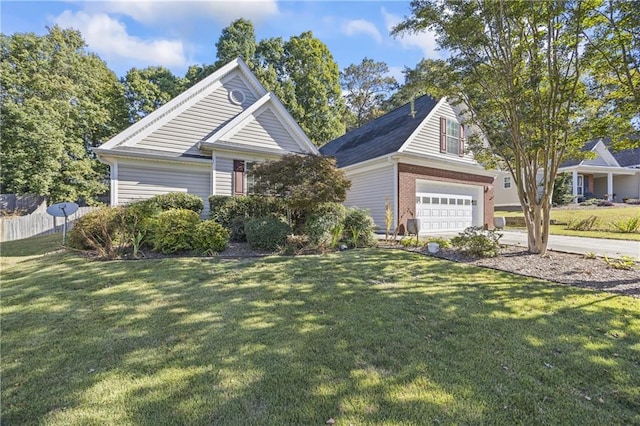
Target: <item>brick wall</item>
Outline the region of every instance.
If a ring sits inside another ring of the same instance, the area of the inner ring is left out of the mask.
[[[414,165],[400,163],[398,166],[398,190],[399,224],[406,227],[406,220],[415,216],[415,209],[416,179],[424,179],[443,182],[478,185],[484,187],[484,223],[486,228],[493,229],[494,194],[493,185],[493,177],[484,176]]]

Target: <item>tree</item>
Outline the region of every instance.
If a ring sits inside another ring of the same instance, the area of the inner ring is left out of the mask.
[[[346,196],[346,192],[352,184],[346,177],[346,173],[336,167],[335,159],[321,156],[311,155],[304,156],[292,154],[288,154],[277,160],[263,163],[256,165],[251,172],[255,179],[254,192],[258,194],[269,195],[285,198],[291,208],[300,212],[310,212],[321,203],[332,202],[343,202]]]
[[[125,88],[125,94],[128,104],[129,114],[129,118],[131,122],[137,121],[158,108],[179,94],[184,90],[186,80],[173,75],[171,71],[163,67],[152,66],[143,69],[131,68],[121,81]]]
[[[582,30],[586,40],[585,58],[587,66],[589,88],[592,94],[604,100],[601,104],[600,122],[614,139],[620,139],[617,130],[621,129],[623,134],[628,134],[631,130],[631,120],[635,120],[636,127],[640,126],[640,12],[640,0],[604,0],[601,6],[591,10],[589,16],[589,26]],[[637,147],[640,142],[626,140],[627,145],[617,144],[621,148],[633,147],[632,141]]]
[[[297,104],[299,108],[292,111],[293,116],[314,143],[319,146],[343,134],[345,129],[342,119],[342,114],[344,107],[339,80],[339,70],[338,66],[326,45],[313,36],[312,32],[305,32],[297,36],[292,36],[284,46],[285,58],[284,70],[288,73],[282,79],[289,79],[294,83]]]
[[[448,65],[442,60],[423,59],[413,68],[406,67],[403,71],[405,81],[393,95],[383,103],[383,107],[384,111],[391,111],[409,102],[413,99],[429,93],[432,97],[438,98],[447,95],[439,88],[444,87],[450,87],[455,83],[452,81],[453,75],[449,71]]]
[[[2,192],[44,195],[52,202],[83,199],[91,203],[96,201],[95,197],[105,191],[104,177],[106,168],[96,160],[91,150],[124,128],[128,123],[123,89],[114,73],[110,71],[101,59],[85,50],[85,44],[79,32],[54,26],[43,37],[30,33],[17,33],[10,36],[0,35],[0,82],[1,86],[0,109],[2,120],[2,149],[0,155],[2,170],[0,184]]]
[[[448,76],[442,87],[462,107],[468,126],[479,128],[486,139],[482,141],[478,134],[471,139],[473,153],[482,161],[493,161],[512,174],[523,210],[528,232],[528,247],[530,252],[544,254],[547,246],[554,181],[559,165],[570,156],[576,155],[582,145],[589,120],[590,104],[597,100],[585,98],[585,89],[581,76],[585,63],[581,54],[582,32],[591,3],[571,0],[557,1],[504,1],[482,2],[443,0],[414,0],[412,4],[412,16],[394,29],[395,33],[428,29],[436,31],[438,44],[451,53],[446,65]]]
[[[231,23],[228,27],[223,29],[220,38],[216,44],[217,54],[217,60],[215,64],[216,69],[239,57],[245,61],[250,67],[255,57],[256,49],[256,41],[254,28],[251,21],[241,18]]]
[[[340,77],[342,89],[347,93],[344,96],[347,107],[353,114],[355,119],[351,127],[358,127],[383,114],[382,105],[391,92],[397,88],[397,82],[394,77],[388,76],[389,69],[386,63],[382,62],[376,62],[372,59],[365,57],[360,64],[351,64],[340,73]]]

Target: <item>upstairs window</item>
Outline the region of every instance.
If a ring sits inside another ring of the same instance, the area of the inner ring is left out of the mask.
[[[442,153],[453,154],[463,156],[464,154],[464,127],[456,121],[441,116],[440,123],[440,150]]]
[[[511,176],[505,176],[504,179],[504,189],[510,189],[511,187]]]

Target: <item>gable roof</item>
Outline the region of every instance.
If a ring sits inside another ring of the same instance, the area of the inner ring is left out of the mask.
[[[246,64],[238,58],[230,62],[129,127],[99,147],[93,150],[98,154],[130,154],[135,151],[143,157],[147,153],[151,156],[164,155],[186,159],[191,157],[210,158],[197,150],[202,146],[211,150],[214,146],[207,146],[207,142],[218,139],[234,131],[233,127],[239,125],[243,127],[257,117],[252,113],[261,107],[271,110],[285,130],[300,147],[301,152],[318,153],[317,149],[273,93],[268,93]],[[251,92],[250,99],[251,104],[237,107],[235,112],[231,112],[222,124],[207,128],[201,123],[198,131],[211,132],[204,137],[203,133],[196,137],[180,132],[183,145],[186,141],[192,148],[180,153],[160,148],[150,151],[145,138],[163,131],[165,124],[172,123],[196,105],[207,105],[207,108],[217,108],[207,99],[209,95],[215,96],[222,87],[238,78],[239,75],[243,78],[247,88]],[[225,149],[233,149],[233,144],[228,144]]]
[[[406,104],[353,130],[321,147],[320,151],[323,155],[336,157],[338,167],[344,167],[399,151],[410,137],[425,120],[438,104],[437,100],[427,95],[424,95],[414,100],[413,115],[411,109],[411,103]]]
[[[584,152],[595,151],[597,152],[599,147],[602,149],[607,150],[606,152],[613,157],[620,167],[633,167],[640,166],[640,147],[633,148],[617,151],[613,151],[609,150],[612,144],[611,138],[609,137],[592,140],[586,143],[580,150]],[[568,159],[559,166],[562,168],[580,165],[587,160],[581,159]],[[640,140],[639,136],[634,135],[630,136],[630,140]]]

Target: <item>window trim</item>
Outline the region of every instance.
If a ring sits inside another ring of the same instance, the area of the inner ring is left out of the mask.
[[[232,191],[232,195],[248,195],[250,189],[252,189],[254,182],[250,180],[248,176],[248,172],[252,169],[254,162],[245,160],[233,160],[233,168]]]
[[[511,176],[504,176],[503,184],[503,188],[505,189],[509,189],[513,186],[511,185],[512,181]]]
[[[446,117],[440,117],[440,152],[444,154],[459,155],[457,156],[464,157],[464,145],[465,139],[464,126],[456,121]],[[456,138],[458,141],[458,148],[457,152],[450,152],[448,149],[449,144],[448,143],[448,138]],[[449,135],[448,128],[448,123],[456,123],[459,127],[459,131],[458,136]]]

